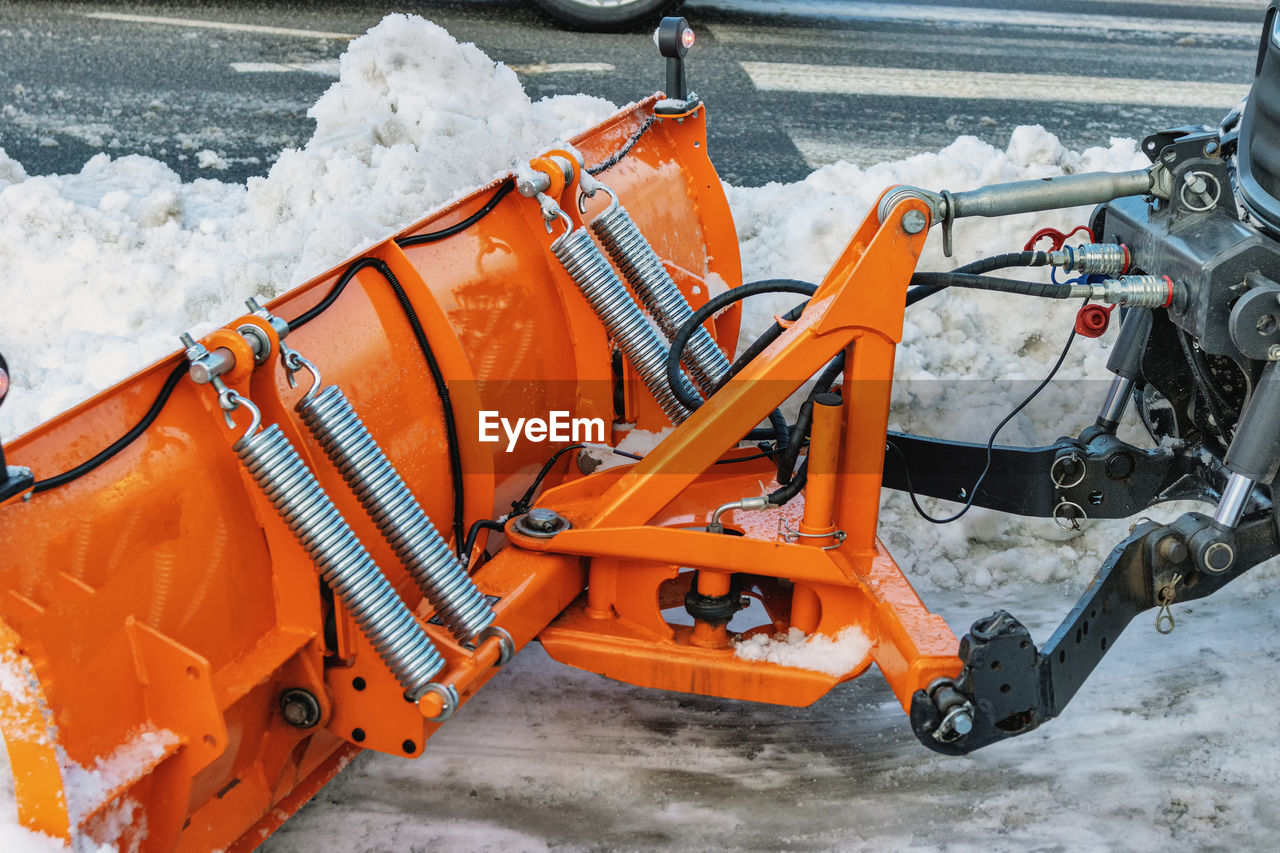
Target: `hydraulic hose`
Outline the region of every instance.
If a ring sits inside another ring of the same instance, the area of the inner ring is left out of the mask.
[[[772,279],[746,283],[716,296],[695,311],[676,333],[669,348],[666,365],[667,380],[682,404],[692,412],[701,406],[703,401],[681,388],[680,375],[680,366],[684,350],[694,330],[727,306],[747,298],[764,293],[795,293],[809,297],[818,289],[814,284],[788,279]],[[776,410],[769,415],[771,428],[755,428],[745,436],[746,440],[775,438],[780,446],[789,444],[788,431],[781,415]],[[716,387],[723,384],[722,378]]]
[[[962,266],[952,272],[959,274],[969,274],[980,275],[1000,269],[1016,267],[1032,267],[1045,266],[1049,264],[1048,252],[1038,251],[1024,251],[1022,252],[1006,253],[978,260]],[[918,285],[907,292],[906,305],[910,306],[946,288],[948,284],[919,284],[913,274],[912,285]]]

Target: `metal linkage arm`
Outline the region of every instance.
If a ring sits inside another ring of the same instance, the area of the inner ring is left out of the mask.
[[[1101,203],[1132,195],[1146,195],[1152,192],[1156,183],[1152,168],[1121,172],[1092,172],[1035,180],[996,184],[968,191],[952,193],[948,191],[934,192],[907,186],[897,187],[882,197],[878,209],[880,220],[885,221],[891,208],[906,195],[919,198],[929,202],[936,222],[942,223],[945,256],[951,256],[951,228],[955,219],[974,216],[991,217]]]
[[[1220,465],[1193,453],[1163,447],[1141,449],[1091,427],[1078,439],[1062,438],[1052,445],[1037,447],[993,446],[990,467],[973,497],[972,505],[1025,516],[1054,518],[1064,523],[1086,518],[1127,518],[1159,502],[1178,499],[1215,501],[1227,478]],[[965,503],[987,464],[987,446],[894,432],[887,436],[883,486],[897,490],[909,490],[919,495]]]
[[[960,642],[958,654],[964,665],[955,681],[941,679],[913,695],[909,719],[919,741],[942,754],[961,754],[1034,729],[1062,711],[1131,620],[1145,610],[1161,607],[1156,627],[1165,632],[1173,629],[1168,605],[1207,596],[1259,563],[1280,552],[1280,537],[1269,511],[1239,525],[1234,532],[1234,560],[1223,570],[1215,572],[1201,547],[1213,520],[1198,513],[1186,513],[1170,525],[1143,523],[1109,555],[1088,589],[1041,650],[1036,649],[1025,626],[1003,609],[975,623]]]

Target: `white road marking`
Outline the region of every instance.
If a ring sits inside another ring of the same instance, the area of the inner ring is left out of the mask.
[[[86,17],[104,20],[229,31],[328,40],[351,40],[358,36],[351,34],[308,30],[191,19],[104,12],[86,13]]]
[[[935,151],[933,147],[918,147],[910,145],[878,145],[855,142],[843,139],[822,138],[792,131],[789,136],[808,165],[814,170],[843,160],[865,168],[879,163],[902,160],[917,154]]]
[[[931,70],[875,67],[806,65],[785,63],[741,62],[756,87],[761,90],[833,94],[1055,102],[1129,104],[1146,106],[1231,108],[1248,93],[1249,85],[1120,78],[1097,78],[1060,75]]]
[[[574,72],[581,73],[611,72],[617,69],[613,64],[597,62],[576,62],[554,63],[540,62],[533,64],[513,64],[508,66],[514,71],[520,74],[533,75],[541,74]]]
[[[1246,22],[1042,12],[1032,10],[977,8],[943,5],[903,5],[872,2],[847,2],[843,0],[793,0],[786,4],[786,12],[793,15],[811,15],[849,20],[972,24],[998,26],[1048,27],[1061,31],[1065,43],[1071,43],[1090,33],[1121,31],[1158,34],[1234,36],[1257,40],[1261,33],[1261,20]],[[744,11],[777,15],[780,6],[772,0],[733,0],[721,5]]]
[[[335,59],[304,63],[248,62],[242,62],[230,63],[234,71],[241,73],[267,73],[300,72],[317,74],[334,77],[339,77],[339,61]]]
[[[936,57],[1013,57],[1034,59],[1040,62],[1047,56],[1062,58],[1073,56],[1064,47],[1074,48],[1078,57],[1088,57],[1099,48],[1083,42],[1068,45],[1046,33],[1018,37],[960,33],[955,31],[868,33],[845,27],[801,27],[765,28],[760,26],[717,23],[704,28],[721,45],[753,45],[767,47],[830,48],[848,52],[851,45],[865,45],[887,55],[892,52],[927,54]],[[1101,48],[1109,58],[1146,61],[1166,67],[1175,62],[1189,62],[1190,46],[1161,43],[1132,43],[1125,41]],[[1245,78],[1251,72],[1257,51],[1256,43],[1206,46],[1193,37],[1195,58],[1201,68],[1208,64],[1215,70],[1225,67],[1238,69]]]

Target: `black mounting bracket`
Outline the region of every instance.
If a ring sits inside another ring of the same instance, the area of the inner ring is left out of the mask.
[[[1280,537],[1270,513],[1260,513],[1235,528],[1233,560],[1221,571],[1207,566],[1195,544],[1215,525],[1212,519],[1198,513],[1186,513],[1170,525],[1143,523],[1113,550],[1084,594],[1040,651],[1021,622],[1003,610],[975,623],[960,642],[958,654],[964,666],[948,691],[916,691],[909,712],[913,731],[923,744],[942,754],[964,754],[1000,740],[1026,733],[1061,713],[1127,625],[1142,611],[1208,596],[1259,563],[1280,552]],[[957,702],[968,702],[963,726],[943,723],[954,718]],[[936,696],[948,694],[947,707],[940,708]]]
[[[1127,443],[1110,433],[1091,427],[1075,439],[1063,437],[1053,444],[1039,447],[993,446],[991,453],[991,466],[973,498],[973,505],[1019,515],[1067,520],[1091,518],[1127,518],[1155,504],[1171,500],[1198,500],[1215,501],[1228,476],[1216,461],[1185,449],[1163,446],[1146,450]],[[986,445],[889,432],[882,483],[885,487],[952,501],[965,502],[988,460]]]

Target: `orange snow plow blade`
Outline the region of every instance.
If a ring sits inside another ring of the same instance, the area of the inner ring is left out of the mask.
[[[954,635],[924,607],[875,535],[895,343],[900,340],[905,292],[928,229],[903,229],[905,212],[931,213],[911,197],[863,222],[797,322],[637,463],[591,473],[552,467],[535,511],[514,516],[451,575],[446,569],[474,521],[502,517],[562,441],[485,441],[485,412],[514,417],[556,413],[613,426],[592,441],[614,445],[628,422],[651,432],[671,426],[672,409],[633,335],[653,335],[601,309],[590,282],[615,274],[571,238],[610,209],[610,194],[625,205],[690,308],[742,282],[736,234],[720,182],[706,154],[705,109],[660,116],[651,97],[571,142],[588,166],[625,155],[596,176],[609,190],[598,194],[569,149],[553,149],[518,174],[481,190],[4,446],[5,462],[32,470],[35,482],[0,503],[0,720],[25,826],[61,838],[81,837],[149,850],[253,849],[363,748],[416,758],[431,735],[518,650],[537,637],[558,660],[614,678],[660,688],[790,705],[808,704],[876,662],[905,708],[913,692],[959,671]],[[717,464],[757,454],[738,440],[839,353],[846,354],[843,389],[816,405],[806,490],[783,507],[716,508],[757,496],[775,471],[769,458]],[[793,628],[837,637],[850,628],[866,640],[862,660],[828,672],[746,658],[737,641]],[[730,355],[739,327],[735,307],[704,326]],[[323,407],[340,391],[367,431]],[[743,596],[758,600],[756,625],[734,622]]]

